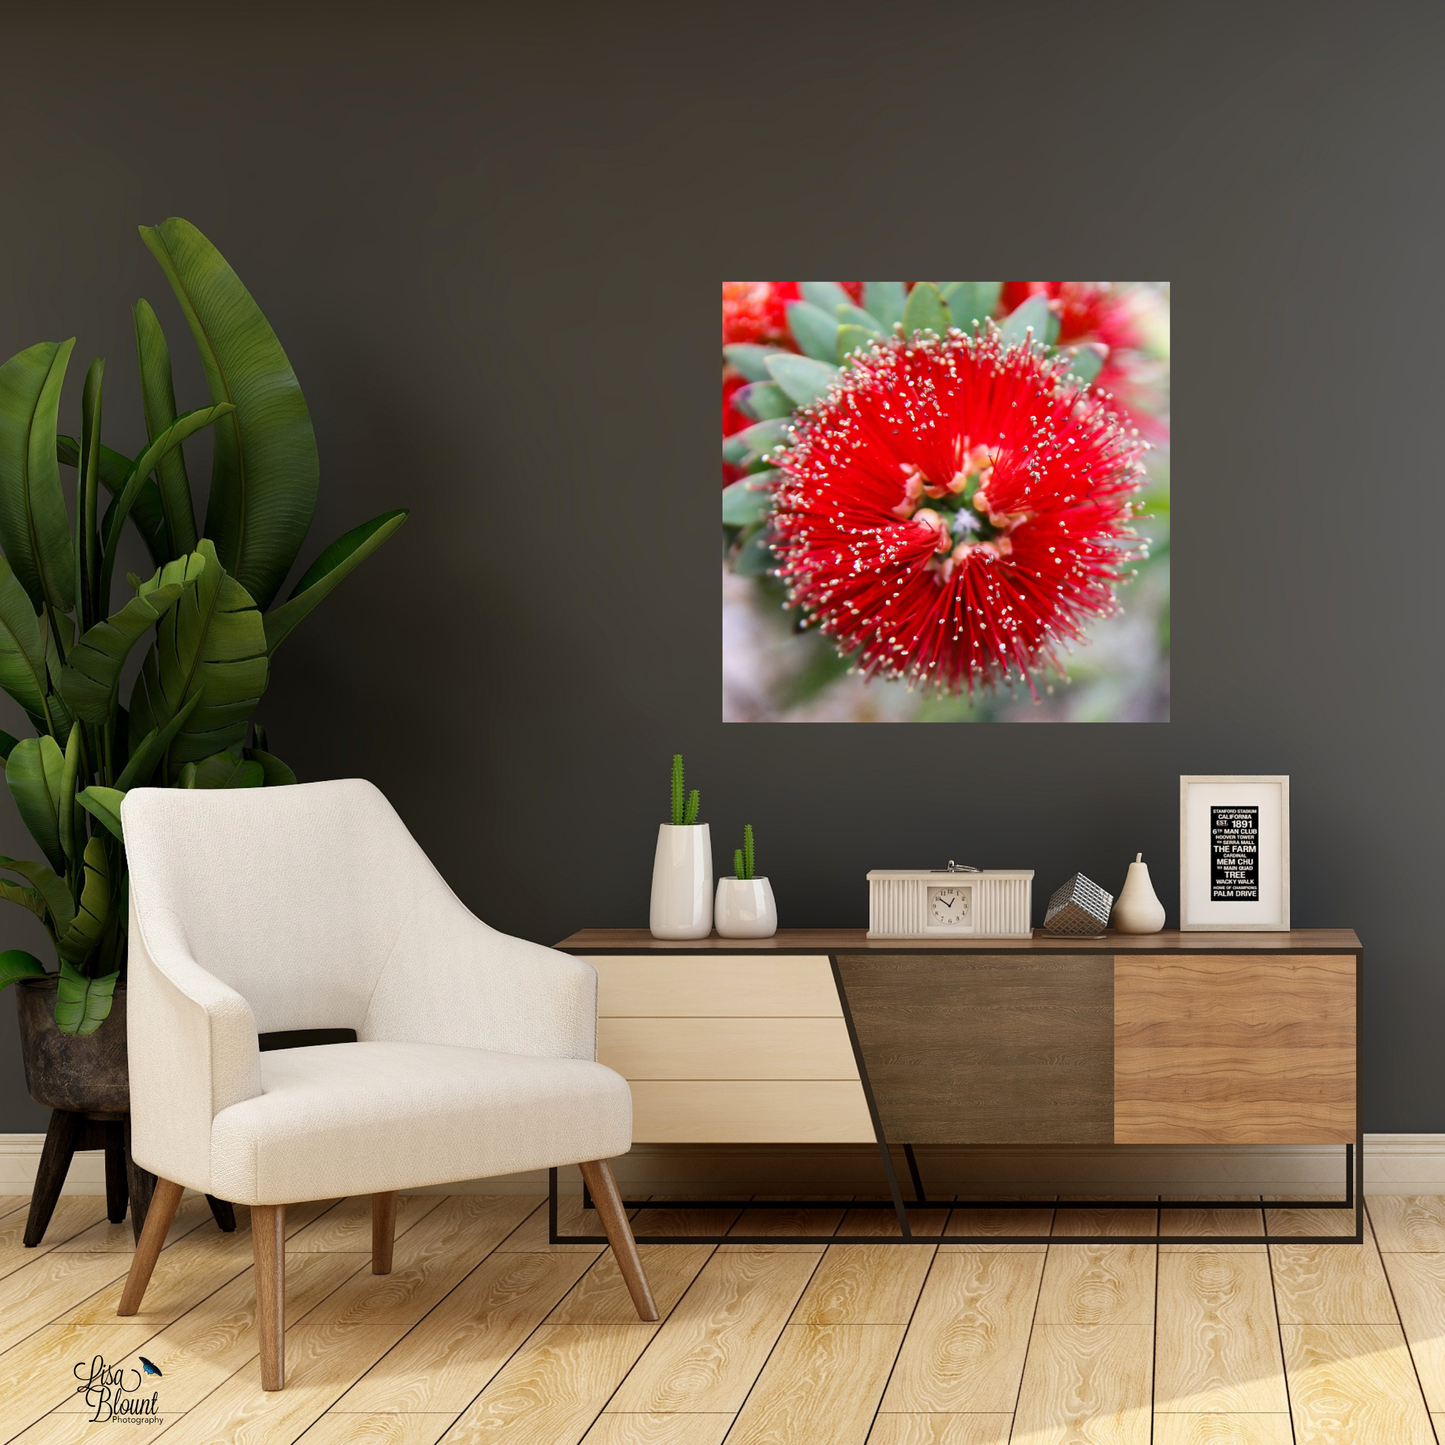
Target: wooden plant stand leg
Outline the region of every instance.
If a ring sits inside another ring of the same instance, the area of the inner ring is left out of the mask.
[[[183,1193],[183,1186],[164,1179],[157,1181],[117,1312],[121,1316],[130,1316],[138,1312],[155,1265]]]
[[[135,1163],[131,1148],[131,1132],[130,1119],[128,1114],[123,1125],[125,1155],[133,1232],[138,1243],[141,1237],[153,1194],[157,1186],[156,1177]]]
[[[37,1247],[41,1242],[52,1216],[74,1154],[79,1145],[84,1122],[84,1115],[68,1110],[54,1109],[51,1114],[33,1191],[23,1242],[26,1247]]]
[[[262,1387],[266,1391],[280,1391],[284,1383],[285,1205],[252,1205],[251,1210]]]
[[[604,1227],[606,1235],[639,1317],[645,1321],[657,1321],[659,1314],[648,1284],[616,1182],[608,1160],[599,1160],[580,1164],[582,1175]]]
[[[107,1213],[110,1223],[120,1223],[125,1219],[129,1200],[129,1190],[124,1128],[119,1119],[101,1124],[104,1135],[104,1149]]]
[[[217,1198],[209,1194],[205,1196],[215,1222],[223,1232],[234,1232],[237,1228],[233,1204]]]
[[[397,1202],[397,1193],[393,1191],[373,1193],[372,1270],[373,1275],[388,1275],[392,1270]]]

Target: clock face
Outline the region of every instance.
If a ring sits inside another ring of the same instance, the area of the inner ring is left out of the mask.
[[[938,927],[968,928],[972,923],[972,887],[961,885],[947,886],[932,886],[928,887],[927,910],[929,926]]]

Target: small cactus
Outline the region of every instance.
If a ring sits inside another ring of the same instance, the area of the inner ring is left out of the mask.
[[[700,805],[700,792],[694,788],[689,796],[685,790],[683,758],[681,754],[674,754],[672,765],[671,788],[671,822],[673,826],[690,826],[696,824]]]
[[[735,876],[740,880],[748,881],[755,878],[754,838],[752,824],[746,824],[744,830],[744,843],[742,849],[734,849]]]

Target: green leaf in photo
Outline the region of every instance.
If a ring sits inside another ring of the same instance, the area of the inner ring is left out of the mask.
[[[1007,346],[1023,342],[1028,332],[1032,330],[1034,341],[1045,346],[1053,345],[1058,336],[1059,319],[1050,307],[1048,297],[1037,295],[1028,299],[1005,319],[1000,326],[1002,337]]]
[[[894,324],[902,321],[908,293],[906,283],[898,281],[888,282],[870,282],[864,282],[863,305],[867,312],[872,316],[890,333]]]
[[[775,381],[796,405],[806,405],[822,397],[838,375],[838,365],[808,358],[784,354],[769,360],[769,369]]]
[[[786,308],[790,330],[795,342],[804,354],[818,361],[830,363],[835,359],[838,324],[833,311],[825,311],[804,301],[790,303]]]
[[[762,478],[777,478],[781,473],[771,471],[758,474],[733,483],[722,491],[722,522],[728,526],[750,526],[761,521],[771,509],[773,500],[772,486],[768,484],[758,485]]]
[[[55,1016],[57,1027],[64,1033],[84,1035],[93,1033],[109,1015],[119,974],[115,972],[100,978],[88,978],[69,962],[62,962],[59,978]]]
[[[905,336],[912,336],[919,331],[930,330],[941,336],[946,332],[951,323],[950,313],[936,285],[931,282],[919,281],[909,294],[903,317],[903,329]]]
[[[734,343],[723,346],[724,359],[749,381],[765,382],[770,379],[766,363],[770,356],[788,354],[779,348],[749,343]]]

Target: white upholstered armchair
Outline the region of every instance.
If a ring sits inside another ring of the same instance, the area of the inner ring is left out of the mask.
[[[625,1080],[596,1061],[596,974],[587,963],[490,929],[458,900],[379,791],[362,780],[257,789],[221,790],[136,789],[121,808],[130,872],[128,1019],[133,1155],[159,1180],[121,1303],[121,1315],[136,1313],[184,1187],[252,1206],[263,1387],[278,1390],[284,1382],[284,1211],[287,1203],[360,1194],[373,1195],[374,1273],[389,1272],[396,1191],[563,1164],[580,1164],[640,1316],[657,1316],[607,1159],[631,1146],[631,1097]],[[357,1042],[259,1051],[258,1032],[354,1028]]]

